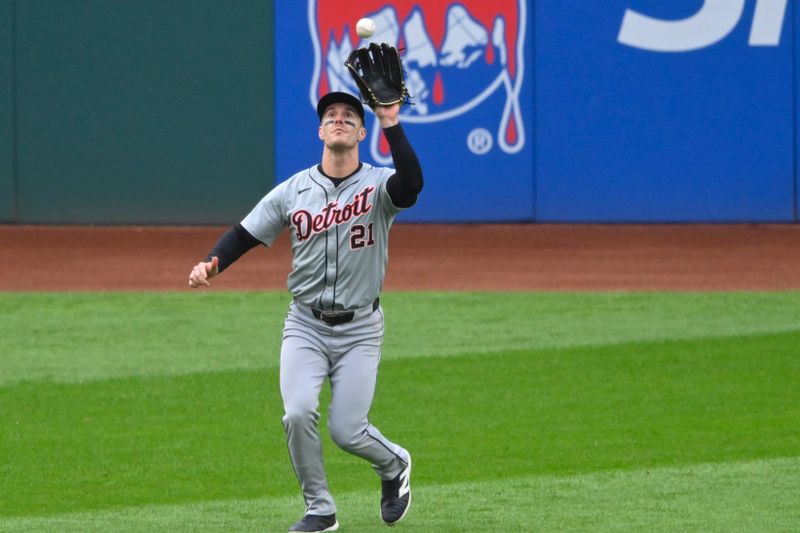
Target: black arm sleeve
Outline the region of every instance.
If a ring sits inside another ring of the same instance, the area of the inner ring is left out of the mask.
[[[423,178],[421,166],[414,151],[404,133],[400,124],[398,124],[383,130],[389,144],[396,172],[389,179],[387,183],[387,191],[393,203],[396,207],[406,208],[414,205],[423,187]]]
[[[205,260],[210,261],[213,256],[217,256],[219,261],[219,272],[223,271],[245,253],[261,243],[261,242],[249,233],[241,224],[237,224],[223,234]]]

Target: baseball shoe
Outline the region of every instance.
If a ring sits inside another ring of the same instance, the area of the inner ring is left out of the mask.
[[[410,481],[411,469],[411,457],[408,455],[406,466],[401,473],[392,480],[382,481],[381,516],[384,522],[389,526],[393,526],[403,519],[409,509],[411,501]]]
[[[322,516],[309,514],[304,516],[301,520],[289,528],[290,533],[294,532],[317,533],[336,531],[339,525],[334,514]]]

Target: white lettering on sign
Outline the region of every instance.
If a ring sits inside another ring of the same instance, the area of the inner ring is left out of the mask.
[[[703,4],[695,14],[684,19],[676,20],[666,20],[650,17],[630,9],[626,9],[618,36],[618,42],[628,46],[656,52],[684,52],[701,49],[713,45],[728,36],[741,20],[746,0],[704,0]],[[748,43],[752,46],[775,46],[779,45],[788,0],[757,0]]]

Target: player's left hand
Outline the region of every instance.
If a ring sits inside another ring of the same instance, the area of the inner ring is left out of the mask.
[[[386,106],[376,106],[372,109],[379,120],[381,128],[387,128],[395,125],[399,123],[400,104],[398,103]]]
[[[351,52],[345,64],[355,84],[358,88],[362,101],[375,111],[383,128],[390,127],[398,123],[399,106],[410,102],[410,96],[405,84],[405,77],[398,49],[386,43],[379,44],[372,41],[369,46],[356,49]]]

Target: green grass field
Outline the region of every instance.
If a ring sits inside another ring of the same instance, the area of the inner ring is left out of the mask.
[[[413,506],[400,531],[798,531],[800,510],[800,292],[754,293],[389,293],[384,296],[387,332],[372,422],[414,454]],[[287,293],[0,293],[0,531],[283,531],[303,513],[303,504],[284,444],[277,370],[281,326],[289,299]],[[379,483],[369,465],[337,449],[326,436],[324,444],[330,483],[339,506],[340,531],[386,531],[378,516]]]

